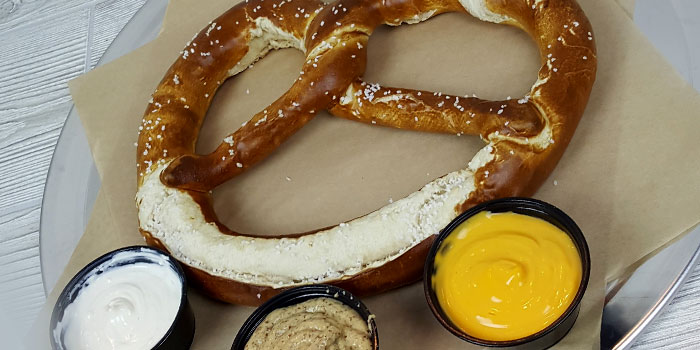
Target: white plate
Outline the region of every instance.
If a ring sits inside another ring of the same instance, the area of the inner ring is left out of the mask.
[[[53,157],[46,184],[41,215],[40,240],[41,267],[45,290],[50,292],[65,267],[86,226],[101,183],[82,126],[74,109],[70,113],[64,126]],[[601,347],[607,349],[622,349],[628,347],[634,339],[653,318],[670,300],[691,272],[700,253],[700,227],[693,232],[664,250],[625,277],[609,283],[601,333]],[[635,21],[654,44],[676,68],[686,80],[692,82],[693,67],[684,29],[679,15],[685,6],[682,0],[672,1],[638,0],[635,10]],[[160,29],[167,4],[167,0],[148,0],[124,28],[106,51],[98,65],[104,64],[141,46],[156,37]]]

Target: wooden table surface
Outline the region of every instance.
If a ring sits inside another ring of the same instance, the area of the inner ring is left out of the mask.
[[[17,339],[28,329],[45,300],[39,257],[39,224],[43,190],[52,155],[60,132],[72,104],[67,85],[67,81],[93,68],[114,37],[146,0],[0,0],[0,340],[0,348],[21,349],[12,339]],[[634,344],[634,349],[699,349],[700,341],[700,267],[694,272],[673,301]],[[700,66],[700,56],[690,58],[695,67]]]

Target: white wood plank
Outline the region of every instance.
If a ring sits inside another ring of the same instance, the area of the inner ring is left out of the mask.
[[[46,0],[23,1],[21,0],[5,0],[0,2],[0,23],[12,21],[16,20],[34,11],[40,7]]]
[[[697,349],[700,342],[700,332],[697,331],[700,326],[700,280],[700,265],[695,268],[693,274],[682,288],[674,299],[667,307],[648,327],[635,343],[632,349],[636,350],[645,349]]]
[[[21,28],[30,27],[46,19],[56,16],[61,16],[67,13],[71,13],[77,10],[89,8],[105,0],[32,0],[44,3],[41,6],[28,13],[23,13],[19,16],[14,16],[8,21],[0,21],[0,31],[12,28]],[[16,3],[21,1],[14,0]],[[31,30],[24,29],[26,32]],[[20,5],[20,10],[23,8]]]
[[[92,46],[89,65],[93,69],[109,45],[115,39],[115,34],[121,30],[132,16],[127,14],[132,14],[142,7],[146,0],[125,1],[119,0],[109,0],[94,6],[94,29],[92,39]]]
[[[46,107],[68,100],[67,80],[78,76],[85,71],[85,61],[87,44],[89,11],[84,8],[75,12],[49,18],[33,26],[31,32],[14,27],[2,36],[9,39],[0,41],[0,52],[3,52],[3,63],[0,67],[0,101],[4,101],[0,107],[0,122],[21,119],[28,113],[35,112],[39,105]]]
[[[38,259],[39,255],[39,246],[35,247],[30,247],[16,251],[4,256],[0,256],[0,265],[7,265],[16,263],[20,263],[20,264],[24,261],[30,260],[36,258]]]

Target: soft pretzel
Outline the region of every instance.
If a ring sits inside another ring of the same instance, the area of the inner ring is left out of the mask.
[[[137,155],[139,227],[147,241],[168,251],[185,265],[191,280],[214,298],[233,303],[257,305],[285,288],[308,283],[333,283],[360,295],[372,294],[419,280],[427,251],[436,233],[466,208],[483,201],[504,196],[533,194],[557,163],[570,140],[587,102],[596,74],[596,52],[590,24],[575,0],[396,0],[342,0],[326,5],[314,0],[247,0],[230,9],[195,36],[163,78],[151,100],[141,124]],[[364,216],[336,226],[304,234],[283,234],[278,237],[259,237],[233,232],[218,221],[212,207],[211,190],[263,159],[323,108],[338,116],[367,123],[421,131],[479,134],[488,144],[478,152],[466,168],[434,180],[415,193]],[[520,100],[491,101],[368,84],[359,80],[365,69],[367,41],[373,30],[381,24],[417,23],[444,12],[465,12],[485,21],[515,25],[530,33],[540,50],[543,64],[532,90]],[[231,135],[211,154],[201,156],[194,153],[195,141],[213,95],[224,80],[240,72],[273,48],[295,47],[307,55],[300,77],[288,91]]]

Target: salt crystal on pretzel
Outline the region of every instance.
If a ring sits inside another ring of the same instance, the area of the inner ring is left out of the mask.
[[[424,260],[435,234],[466,208],[487,200],[507,196],[525,196],[533,194],[551,172],[567,146],[582,115],[595,78],[596,53],[590,24],[575,0],[431,0],[343,0],[327,5],[315,0],[268,1],[250,0],[240,3],[215,20],[189,42],[156,89],[141,126],[137,152],[138,191],[136,196],[140,230],[149,243],[166,249],[185,265],[193,283],[218,300],[256,306],[285,288],[308,283],[332,283],[359,295],[373,294],[413,282],[421,277]],[[479,135],[487,143],[463,170],[452,172],[425,185],[421,190],[371,213],[338,226],[304,234],[275,237],[257,237],[235,233],[219,222],[213,210],[211,190],[262,160],[322,109],[347,119],[410,130]],[[481,20],[518,26],[530,34],[539,47],[543,65],[530,92],[521,98],[492,101],[369,84],[360,79],[365,70],[367,41],[373,30],[381,24],[417,23],[446,12],[467,12]],[[288,47],[299,49],[307,55],[302,72],[289,91],[228,137],[209,155],[196,155],[193,147],[214,93],[224,80],[246,69],[270,50]],[[163,128],[151,126],[156,120]]]

